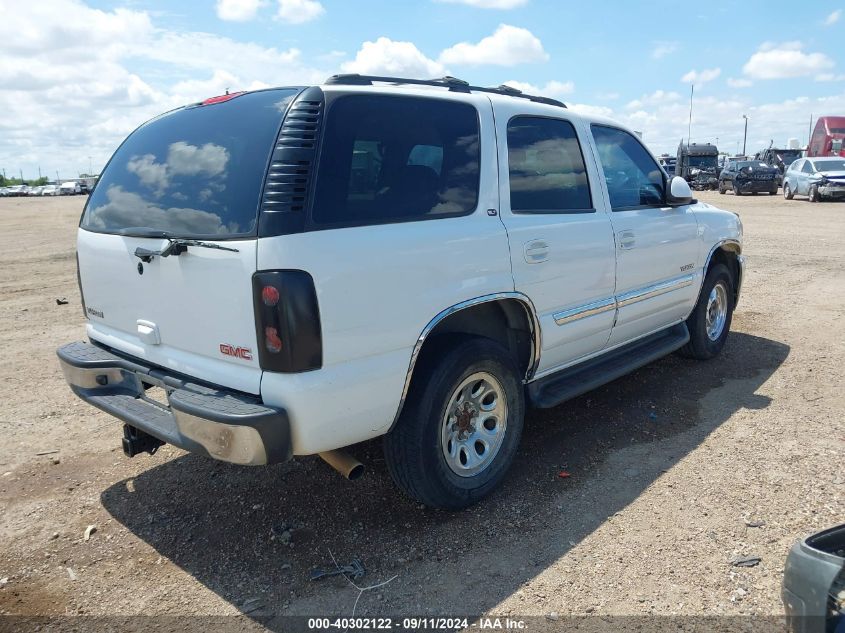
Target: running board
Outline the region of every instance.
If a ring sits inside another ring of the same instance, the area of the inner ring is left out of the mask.
[[[528,398],[533,406],[539,408],[549,408],[599,387],[669,354],[684,346],[690,339],[687,325],[683,322],[581,363],[532,382],[527,385]]]

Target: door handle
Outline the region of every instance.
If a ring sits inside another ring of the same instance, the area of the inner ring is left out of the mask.
[[[624,231],[620,231],[617,235],[617,241],[619,249],[626,250],[634,248],[636,242],[634,232],[630,230],[626,230]]]
[[[532,240],[524,244],[524,258],[527,263],[531,264],[540,263],[548,259],[549,247],[547,243],[543,240]]]

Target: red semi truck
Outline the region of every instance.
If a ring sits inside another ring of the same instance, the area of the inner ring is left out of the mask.
[[[845,143],[845,116],[823,116],[818,119],[809,143],[807,155],[811,157],[822,156],[845,156],[845,149],[842,144]]]

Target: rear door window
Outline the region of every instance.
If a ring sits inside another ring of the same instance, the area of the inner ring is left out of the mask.
[[[508,155],[511,210],[516,213],[585,213],[594,212],[583,157],[574,127],[568,121],[538,117],[520,116],[512,119],[508,125]]]
[[[260,196],[269,160],[283,115],[297,90],[276,89],[245,94],[217,104],[189,106],[161,116],[145,124],[129,136],[112,157],[87,204],[81,224],[83,229],[107,233],[142,233],[150,230],[166,232],[174,237],[201,237],[223,239],[255,235]]]
[[[351,95],[340,97],[330,106],[324,132],[312,217],[313,223],[324,227],[357,225],[429,219],[469,214],[476,209],[478,198],[480,151],[478,115],[473,105],[439,99],[378,95]]]

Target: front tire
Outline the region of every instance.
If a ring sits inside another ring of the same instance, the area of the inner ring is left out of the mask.
[[[523,426],[525,408],[524,393],[519,370],[513,358],[503,346],[489,339],[473,337],[448,347],[444,345],[445,353],[427,355],[418,365],[407,401],[396,425],[384,438],[384,451],[388,469],[395,483],[409,495],[427,506],[451,510],[461,509],[480,501],[501,483],[516,454]]]
[[[724,185],[724,182],[720,181],[718,185],[718,192],[723,195],[726,193],[726,189]]]
[[[810,203],[815,203],[820,201],[820,196],[817,185],[811,185],[808,192],[808,199]]]
[[[737,186],[735,182],[733,185],[733,192],[735,196],[740,196],[741,194],[741,192],[738,186]]]
[[[727,338],[731,323],[734,306],[734,283],[731,273],[724,264],[717,264],[710,269],[705,278],[698,301],[686,323],[690,334],[690,341],[679,351],[685,356],[701,360],[711,359],[720,353]]]
[[[784,199],[788,200],[792,200],[794,196],[794,191],[793,193],[788,183],[784,183],[783,186],[783,193]]]

